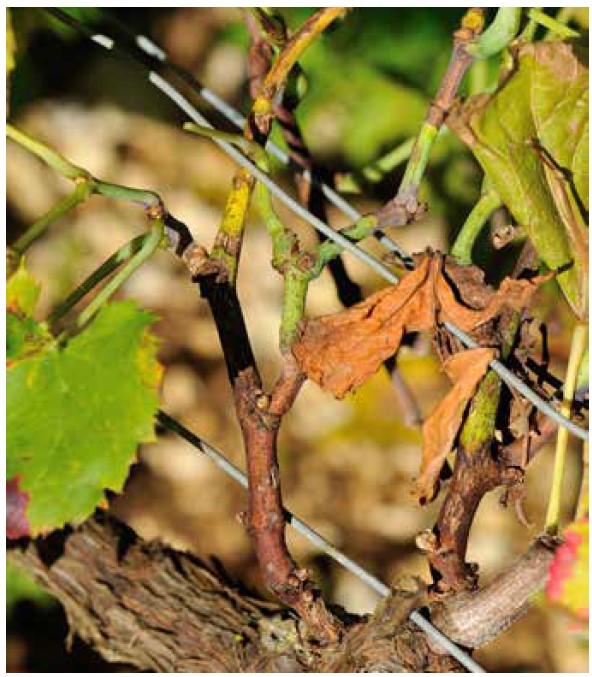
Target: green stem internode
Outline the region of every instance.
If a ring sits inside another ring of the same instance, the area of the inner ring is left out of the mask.
[[[451,255],[455,257],[459,263],[469,265],[472,261],[472,251],[476,240],[482,229],[489,218],[494,211],[501,206],[502,202],[498,194],[491,188],[485,185],[479,199],[469,214],[456,238],[453,246],[451,250]]]
[[[123,263],[135,255],[144,245],[150,234],[144,234],[133,239],[121,247],[90,275],[63,301],[58,305],[47,319],[50,326],[54,326],[60,320],[83,298]]]
[[[551,491],[549,499],[545,524],[545,531],[552,535],[557,535],[559,528],[559,524],[562,488],[565,466],[568,438],[568,430],[560,425],[557,436],[556,449]],[[580,363],[587,345],[588,337],[588,323],[577,323],[573,333],[566,377],[564,383],[563,401],[560,411],[563,416],[570,417]]]
[[[498,374],[492,370],[489,370],[480,384],[470,406],[469,414],[461,432],[459,440],[464,451],[469,455],[477,453],[492,441],[494,436],[497,413],[501,394],[502,382]],[[512,317],[503,333],[501,357],[506,358],[511,351],[520,322],[520,315],[517,311]]]
[[[10,247],[14,254],[18,257],[22,256],[33,242],[44,233],[48,226],[56,221],[73,208],[87,199],[90,194],[91,190],[90,182],[85,180],[78,182],[73,192],[68,195],[53,207],[43,216],[28,228]]]
[[[427,165],[432,147],[438,135],[439,128],[429,123],[424,123],[413,147],[399,190],[399,194],[418,191],[419,186]]]
[[[284,275],[284,294],[280,330],[280,348],[282,352],[286,351],[299,336],[299,327],[300,323],[304,317],[306,300],[310,277],[305,273],[294,268],[290,268]]]
[[[296,235],[284,225],[275,212],[269,188],[258,182],[254,190],[253,196],[270,236],[272,243],[272,266],[281,273],[283,277],[284,288],[279,340],[281,352],[286,352],[299,335],[299,326],[304,317],[307,292],[310,280],[315,276],[313,270],[303,270],[300,266],[300,252]]]
[[[498,374],[490,370],[485,376],[479,386],[471,402],[469,415],[465,424],[462,429],[459,441],[463,449],[468,455],[475,454],[493,439],[497,411],[499,404],[502,383]]]
[[[143,237],[143,241],[138,251],[130,258],[128,262],[109,282],[97,295],[78,317],[77,324],[79,328],[85,325],[119,288],[158,248],[164,236],[165,226],[163,219],[157,218],[152,221],[152,225],[149,233]]]
[[[373,215],[369,215],[364,217],[348,228],[341,231],[343,235],[354,242],[360,241],[371,235],[378,224],[377,218]],[[319,276],[325,265],[338,256],[343,250],[342,246],[330,240],[326,240],[318,246],[317,253],[317,261],[314,270],[314,277]]]
[[[68,179],[72,180],[81,179],[90,179],[91,177],[87,171],[75,165],[58,153],[44,144],[12,126],[11,124],[6,124],[6,136],[11,139],[37,156],[63,176]]]
[[[92,187],[94,193],[114,199],[119,200],[137,203],[147,208],[161,206],[162,204],[160,197],[155,192],[129,187],[94,179]]]
[[[289,265],[294,264],[295,266],[298,253],[298,244],[296,234],[285,226],[274,210],[272,199],[269,189],[259,182],[254,189],[254,198],[260,214],[264,222],[272,242],[272,264],[275,269],[280,271]]]

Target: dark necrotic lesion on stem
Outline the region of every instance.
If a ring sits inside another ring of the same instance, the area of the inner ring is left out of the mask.
[[[447,494],[440,509],[427,550],[435,591],[445,594],[462,590],[475,590],[478,584],[477,567],[465,561],[470,530],[481,501],[485,494],[500,486],[513,487],[522,481],[528,457],[517,463],[516,453],[502,447],[495,438],[496,427],[503,425],[500,403],[512,395],[496,373],[490,370],[483,379],[469,407],[464,424],[460,432],[455,463]],[[521,313],[508,310],[500,317],[497,332],[503,358],[509,359],[518,341]],[[525,274],[530,274],[536,263],[536,255],[532,244],[527,240],[514,268],[512,277],[518,278]]]

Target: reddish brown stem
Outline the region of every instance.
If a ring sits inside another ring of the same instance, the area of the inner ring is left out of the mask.
[[[520,470],[504,469],[491,456],[489,446],[485,446],[477,453],[467,454],[463,449],[459,448],[448,492],[442,505],[434,531],[435,541],[428,554],[436,591],[442,594],[465,589],[472,590],[477,589],[477,566],[465,561],[469,533],[477,510],[484,495],[501,484],[517,482],[521,477]]]
[[[236,290],[227,282],[217,280],[215,275],[208,275],[199,279],[202,294],[207,300],[212,311],[222,346],[233,391],[236,412],[243,436],[247,461],[247,470],[249,481],[249,502],[247,525],[266,585],[281,601],[295,609],[311,630],[323,642],[333,641],[339,636],[339,625],[326,608],[322,599],[309,578],[308,572],[297,568],[289,553],[285,540],[285,523],[277,455],[277,437],[283,415],[290,409],[304,379],[291,359],[287,357],[283,374],[270,396],[263,391],[261,379],[255,362]]]
[[[265,582],[269,589],[290,605],[297,601],[299,582],[289,580],[296,567],[288,552],[284,535],[284,523],[276,445],[281,416],[269,413],[269,397],[262,392],[257,373],[251,368],[241,372],[235,382],[234,397],[237,416],[240,424],[247,452],[247,471],[249,479],[249,506],[247,524],[260,564]]]
[[[430,104],[425,122],[439,129],[444,122],[454,102],[458,89],[465,74],[475,59],[466,52],[466,45],[475,35],[460,28],[454,36],[454,45],[448,68],[436,95]]]
[[[270,68],[273,57],[273,48],[269,41],[263,36],[255,19],[250,13],[245,12],[245,21],[249,35],[249,45],[247,65],[248,72],[249,92],[250,98],[254,101],[259,96],[265,78]]]
[[[285,603],[294,608],[314,632],[324,641],[334,641],[339,635],[337,623],[326,609],[306,570],[299,570],[290,555],[285,540],[285,523],[277,455],[277,437],[282,418],[290,409],[305,378],[289,352],[284,357],[282,374],[270,396],[263,392],[261,380],[254,359],[233,378],[230,368],[235,405],[245,444],[249,482],[249,507],[247,517],[247,525],[267,587]],[[257,23],[251,15],[246,16],[250,38],[250,45],[248,66],[251,97],[257,101],[271,68],[273,50],[261,34]],[[249,118],[245,133],[264,143],[269,131],[270,118],[258,116],[253,112]],[[216,321],[223,344],[224,323],[226,310],[223,305],[216,310],[210,302],[215,318],[218,311],[220,317]],[[241,336],[238,340],[249,343],[241,313]],[[228,361],[232,349],[226,338],[225,356]],[[236,296],[235,291],[229,288],[225,291]]]

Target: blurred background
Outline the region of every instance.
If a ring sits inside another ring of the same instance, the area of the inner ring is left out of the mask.
[[[10,120],[102,179],[157,191],[173,214],[189,226],[195,238],[207,247],[212,245],[235,166],[212,142],[182,132],[183,116],[145,78],[142,68],[118,59],[36,9],[11,9],[17,44],[17,64],[10,85]],[[279,449],[285,505],[389,585],[406,576],[429,577],[425,559],[415,546],[415,536],[433,524],[441,498],[423,509],[409,495],[420,461],[421,432],[406,425],[387,372],[383,370],[341,403],[308,382],[282,427]],[[378,183],[364,178],[363,171],[416,133],[449,59],[452,33],[458,25],[463,9],[375,9],[355,10],[308,50],[302,62],[311,86],[297,114],[313,156],[326,171],[337,172],[342,186],[360,184],[361,192],[350,197],[362,214],[375,209],[394,194],[405,163],[392,167]],[[236,514],[245,509],[245,492],[181,439],[163,434],[157,443],[141,449],[124,493],[113,501],[114,512],[146,539],[157,538],[208,560],[215,557],[230,575],[264,594],[252,549]],[[164,374],[161,407],[243,468],[242,446],[217,335],[207,307],[178,261],[163,251],[133,275],[120,294],[155,312]],[[112,33],[111,15],[130,29],[151,36],[175,60],[244,114],[249,110],[246,76],[247,36],[241,11],[227,8],[73,10],[90,26]],[[144,219],[141,209],[95,197],[59,221],[28,251],[27,264],[42,286],[39,319],[125,241],[142,231]],[[83,672],[116,670],[75,639],[71,653],[63,648],[68,629],[60,607],[11,567],[7,577],[8,631],[7,671]],[[431,211],[423,222],[390,234],[410,253],[430,247],[446,251],[480,191],[481,172],[464,147],[449,134],[438,140],[421,193]],[[587,646],[565,615],[538,602],[526,616],[475,656],[490,671],[586,671]],[[552,465],[551,446],[539,454],[528,473],[526,511],[533,527],[522,526],[512,510],[500,507],[498,492],[486,497],[472,531],[468,559],[478,562],[485,582],[523,551],[542,527]],[[277,376],[281,279],[270,266],[271,245],[258,215],[252,210],[239,275],[239,292],[257,360],[268,385]],[[69,184],[11,141],[7,148],[7,235],[9,243],[68,192]],[[289,533],[290,548],[299,563],[313,569],[329,600],[357,613],[371,613],[377,601],[376,594],[297,535]],[[401,350],[400,369],[426,416],[449,386],[428,346]],[[552,283],[540,291],[532,313],[547,323],[553,374],[563,377],[573,317]],[[332,280],[326,272],[311,286],[307,311],[311,317],[341,309]],[[510,265],[516,252],[492,250],[485,232],[476,254],[492,282]],[[384,284],[358,261],[345,256],[346,268],[367,294]],[[574,503],[579,473],[577,445],[571,450],[565,498],[566,517]],[[495,83],[497,64],[486,64],[474,75],[484,87]],[[278,211],[310,244],[316,236],[278,205]],[[282,9],[289,25],[296,28],[313,10]],[[274,179],[293,193],[293,176],[274,165]],[[228,126],[195,95],[194,101],[221,129]],[[329,208],[331,226],[347,225],[342,215]],[[364,245],[378,257],[385,252],[374,242]]]

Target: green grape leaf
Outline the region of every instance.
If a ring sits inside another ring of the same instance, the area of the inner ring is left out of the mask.
[[[570,524],[563,533],[564,542],[558,549],[549,570],[549,575],[546,587],[547,599],[552,603],[560,606],[582,621],[588,622],[589,612],[588,602],[589,598],[589,520],[587,516]]]
[[[481,95],[471,98],[462,108],[449,118],[448,123],[469,146],[504,202],[529,236],[542,260],[550,269],[558,271],[557,281],[577,316],[585,315],[587,304],[587,229],[578,210],[578,199],[588,209],[588,72],[575,45],[561,42],[544,42],[524,45],[515,52],[515,67],[494,95]],[[557,178],[562,172],[566,178]]]
[[[139,310],[132,301],[105,306],[90,326],[63,347],[53,343],[31,357],[9,367],[7,371],[7,475],[14,503],[25,516],[15,511],[16,537],[37,534],[83,520],[104,502],[104,490],[120,491],[139,443],[154,440],[153,420],[158,404],[157,389],[162,371],[155,358],[157,340],[147,331],[154,318],[150,313]]]

